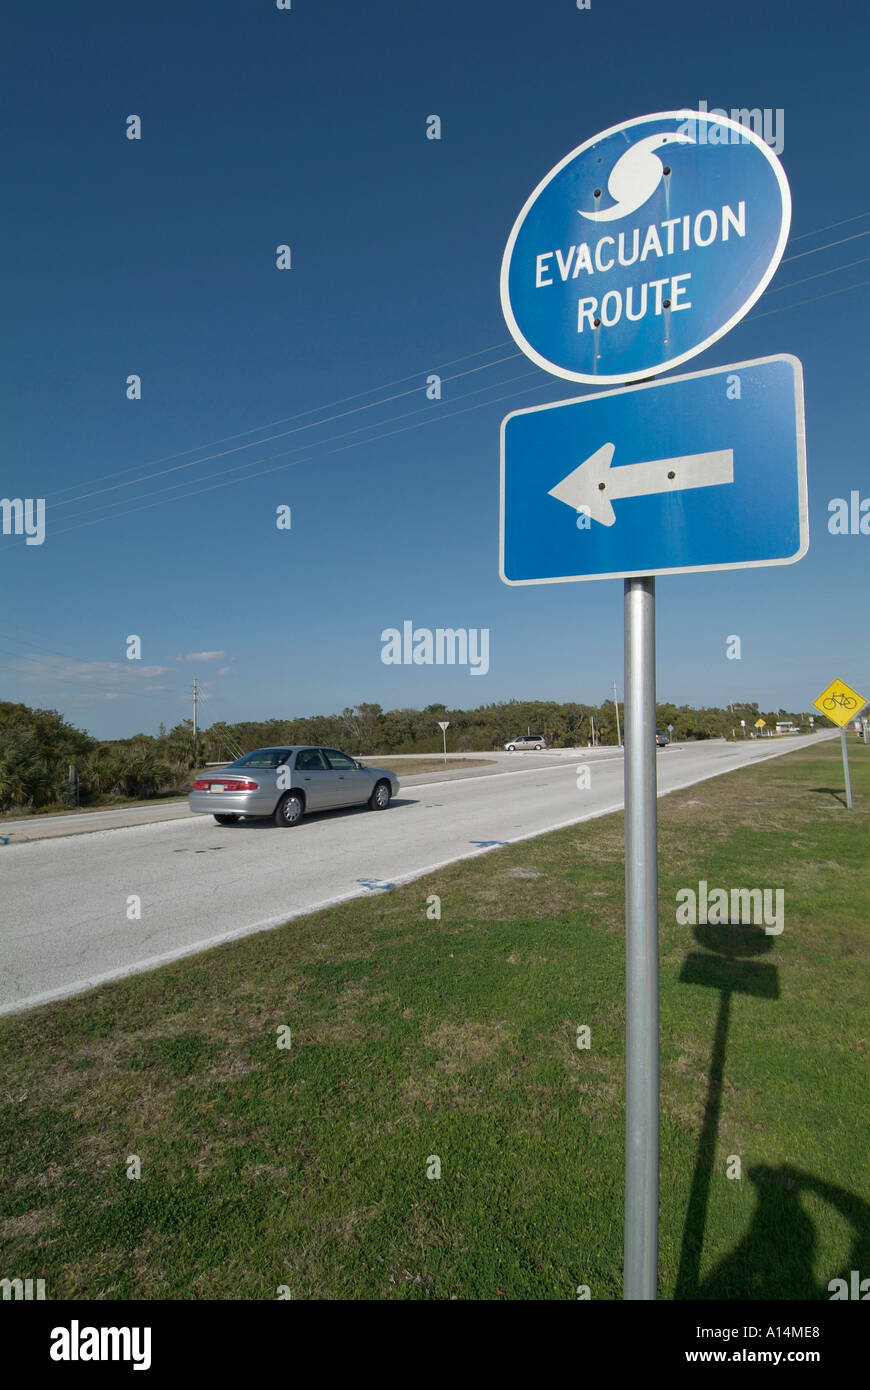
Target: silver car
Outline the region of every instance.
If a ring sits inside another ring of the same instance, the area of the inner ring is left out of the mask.
[[[234,824],[241,818],[271,817],[279,827],[289,827],[297,824],[305,813],[365,804],[374,810],[385,810],[399,790],[399,781],[392,771],[366,766],[340,750],[318,746],[291,746],[259,749],[246,754],[219,771],[198,777],[188,797],[189,807],[194,813],[211,814],[220,825]]]
[[[538,751],[546,748],[546,743],[542,735],[536,734],[534,735],[519,736],[505,745],[506,751],[512,752],[525,749],[532,749]]]

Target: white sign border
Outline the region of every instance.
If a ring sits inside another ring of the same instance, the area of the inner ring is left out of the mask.
[[[516,410],[503,417],[500,428],[499,574],[502,582],[511,587],[524,587],[540,585],[704,572],[788,565],[796,563],[807,553],[809,546],[809,528],[803,367],[801,361],[793,354],[781,353],[738,363],[721,366],[636,386],[631,393],[665,388],[669,385],[707,376],[739,372],[745,369],[774,362],[787,362],[794,372],[795,392],[800,542],[798,550],[790,557],[762,560],[729,562],[720,564],[643,569],[592,574],[516,580],[506,577],[504,565],[505,529],[505,433],[508,422],[513,418],[569,405],[629,394],[623,390],[612,390]]]
[[[526,201],[513,226],[503,255],[500,279],[500,293],[502,312],[512,337],[522,352],[540,368],[563,379],[591,385],[626,383],[650,374],[667,371],[698,355],[731,330],[755,304],[770,282],[782,258],[791,225],[791,195],[784,169],[773,151],[754,131],[728,117],[690,110],[653,113],[621,122],[596,135],[571,151],[540,182]],[[564,167],[582,153],[610,136],[640,125],[662,120],[701,121],[721,125],[735,131],[762,151],[774,171],[782,198],[782,219],[776,247],[767,269],[759,282],[739,309],[716,332],[688,351],[666,361],[649,363],[625,373],[609,374],[592,374],[575,372],[551,362],[532,347],[518,326],[510,303],[509,284],[510,265],[516,240],[528,213],[542,192]]]

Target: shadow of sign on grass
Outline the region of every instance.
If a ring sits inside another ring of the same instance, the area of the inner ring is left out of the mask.
[[[674,1299],[829,1299],[828,1280],[820,1285],[813,1271],[818,1243],[814,1224],[800,1204],[801,1193],[812,1193],[834,1207],[852,1228],[852,1246],[845,1267],[830,1274],[848,1280],[852,1270],[870,1271],[870,1206],[854,1194],[790,1165],[754,1165],[746,1170],[758,1197],[748,1233],[702,1282],[700,1265],[719,1126],[732,995],[741,993],[773,1001],[780,997],[777,967],[753,958],[770,951],[775,941],[758,927],[729,923],[695,927],[695,937],[707,951],[689,953],[682,967],[679,982],[717,988],[720,994],[705,1108],[684,1228]]]
[[[836,789],[825,787],[816,787],[808,789],[813,793],[829,796],[846,808],[847,804],[844,791],[840,789]]]

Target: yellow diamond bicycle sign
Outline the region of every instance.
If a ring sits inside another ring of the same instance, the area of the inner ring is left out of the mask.
[[[766,720],[760,718],[755,721],[755,727],[760,729],[766,726]]]
[[[864,708],[867,703],[865,698],[841,680],[835,679],[812,703],[818,709],[840,728],[846,727]]]

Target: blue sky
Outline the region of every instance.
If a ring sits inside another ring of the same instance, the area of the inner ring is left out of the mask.
[[[4,284],[3,495],[46,498],[46,542],[0,535],[0,696],[56,709],[100,737],[122,736],[184,719],[193,675],[204,685],[204,722],[328,712],[352,703],[471,705],[515,697],[600,701],[622,677],[622,582],[507,588],[498,579],[499,422],[509,410],[584,393],[535,367],[511,341],[499,306],[499,267],[510,227],[531,190],[566,153],[599,131],[635,115],[694,106],[781,108],[793,235],[771,286],[743,323],[681,370],[698,370],[786,351],[805,365],[811,550],[796,566],[658,580],[658,697],[695,704],[756,700],[765,708],[804,709],[835,674],[870,694],[865,595],[870,536],[828,534],[828,500],[870,491],[870,398],[866,378],[870,267],[866,16],[855,6],[734,3],[724,8],[596,0],[583,12],[570,0],[421,3],[294,0],[288,13],[268,3],[197,2],[146,7],[45,4],[8,22],[2,97],[12,136],[2,161],[7,204],[0,267]],[[417,626],[490,629],[490,671],[382,664],[380,632],[409,618]],[[442,401],[426,401],[426,376],[444,376]],[[124,138],[129,113],[143,118],[142,141]],[[125,660],[127,635],[142,637],[142,661]],[[275,269],[277,245],[291,245],[292,270]],[[125,399],[128,374],[141,375],[142,400]],[[726,637],[741,636],[742,660],[726,660]],[[426,139],[426,116],[441,116],[441,141]],[[279,505],[292,507],[292,530],[275,528]]]

